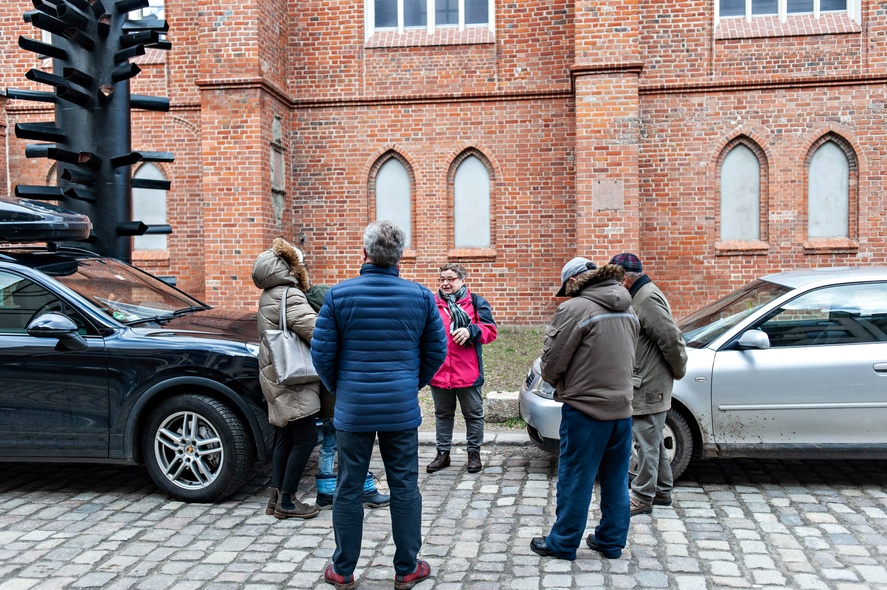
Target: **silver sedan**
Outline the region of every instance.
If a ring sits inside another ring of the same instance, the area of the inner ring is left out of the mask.
[[[691,458],[738,457],[849,458],[887,458],[887,267],[841,267],[790,271],[762,277],[677,322],[688,345],[688,374],[676,383],[664,434],[676,478],[685,470]],[[525,377],[520,396],[520,410],[532,441],[546,451],[557,452],[561,406],[552,387],[540,380],[538,358]]]

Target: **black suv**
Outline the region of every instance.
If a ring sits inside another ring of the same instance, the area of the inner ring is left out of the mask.
[[[258,378],[258,336],[256,314],[211,308],[158,278],[119,261],[79,249],[49,245],[45,247],[3,246],[0,254],[0,461],[62,461],[144,463],[157,486],[174,498],[194,502],[214,502],[235,491],[247,479],[257,458],[264,462],[270,451],[273,436]],[[11,241],[12,225],[8,223],[0,240]]]

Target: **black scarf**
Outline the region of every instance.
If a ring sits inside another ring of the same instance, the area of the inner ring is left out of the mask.
[[[458,291],[450,295],[444,293],[439,290],[439,295],[441,299],[446,301],[449,309],[451,321],[450,322],[450,334],[452,334],[457,330],[471,325],[471,319],[463,309],[456,303],[467,294],[467,288],[463,285]]]

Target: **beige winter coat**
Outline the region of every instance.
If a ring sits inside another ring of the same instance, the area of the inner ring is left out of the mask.
[[[286,320],[287,326],[306,342],[310,343],[317,315],[306,299],[303,291],[309,287],[308,275],[299,251],[283,239],[276,238],[271,249],[260,254],[255,261],[252,276],[255,286],[264,290],[259,298],[258,325],[261,342],[258,360],[260,369],[260,385],[268,403],[269,423],[283,427],[287,422],[316,414],[320,408],[319,391],[321,383],[317,382],[301,385],[285,386],[276,384],[276,375],[264,337],[265,330],[278,328],[281,300],[287,287]]]

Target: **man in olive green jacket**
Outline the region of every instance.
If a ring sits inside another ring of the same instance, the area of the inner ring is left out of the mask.
[[[633,423],[632,428],[638,455],[637,474],[631,484],[630,496],[631,516],[652,512],[653,505],[669,506],[672,502],[673,477],[663,437],[663,429],[670,406],[674,379],[682,379],[686,371],[687,358],[684,339],[673,320],[667,299],[644,272],[640,259],[632,253],[623,253],[613,257],[610,263],[623,267],[626,272],[623,284],[632,296],[632,308],[638,316],[641,327],[636,350],[633,378],[634,392],[632,406]]]

